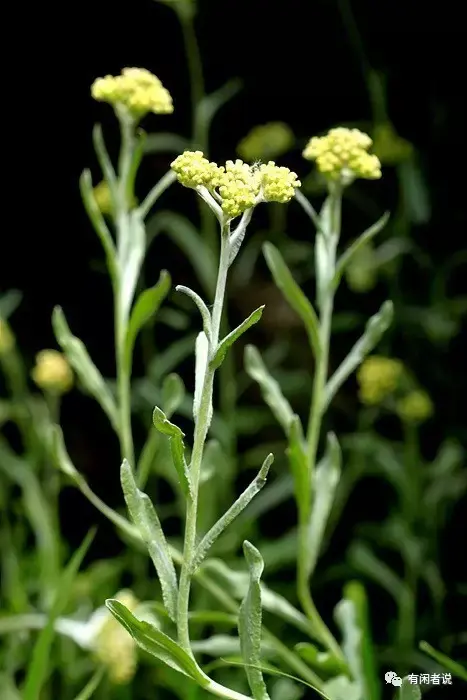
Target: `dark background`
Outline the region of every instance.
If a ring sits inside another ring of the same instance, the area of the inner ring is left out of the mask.
[[[99,180],[90,138],[94,122],[102,122],[111,150],[116,150],[118,136],[112,110],[90,98],[90,85],[97,76],[117,73],[125,66],[144,66],[159,76],[174,98],[175,114],[145,119],[146,131],[172,131],[189,135],[191,119],[188,81],[180,25],[170,7],[148,0],[119,3],[110,0],[44,5],[16,21],[26,29],[15,49],[15,56],[27,56],[24,76],[15,85],[14,110],[9,112],[4,146],[11,147],[14,161],[3,222],[0,289],[20,289],[25,297],[11,320],[28,363],[41,348],[55,346],[49,317],[55,304],[63,306],[73,332],[85,341],[93,359],[106,376],[113,376],[111,296],[108,281],[93,262],[102,258],[99,244],[82,210],[77,183],[82,169],[90,166]],[[291,125],[300,143],[335,124],[370,120],[371,112],[361,64],[336,0],[269,2],[262,0],[217,1],[201,0],[197,23],[208,93],[238,75],[245,87],[214,119],[210,156],[219,161],[234,156],[236,144],[253,125],[281,119]],[[399,133],[415,145],[430,193],[431,217],[426,224],[412,228],[412,236],[434,262],[441,265],[457,251],[466,248],[465,141],[465,37],[461,3],[381,2],[358,0],[351,3],[364,43],[367,61],[387,77],[389,114]],[[399,330],[394,339],[395,347],[436,401],[437,418],[424,433],[423,451],[431,457],[442,439],[451,436],[465,442],[465,397],[467,393],[464,333],[443,347],[434,347],[426,338],[412,339]],[[119,490],[114,468],[118,461],[117,445],[113,455],[104,418],[84,399],[75,394],[65,399],[63,422],[75,461],[97,489],[113,503],[119,503]],[[466,504],[457,508],[444,539],[443,568],[447,583],[466,579],[465,563],[459,533]],[[71,541],[78,543],[96,514],[74,491],[66,496],[62,524]],[[175,283],[187,283],[188,265],[173,246],[161,244],[153,261],[153,277],[147,281],[154,284],[162,267],[170,269]],[[427,305],[430,273],[408,263],[401,273],[405,296],[412,303]],[[148,157],[139,186],[143,191],[167,170],[171,155]],[[374,190],[379,211],[395,206],[398,191],[390,174]],[[381,304],[380,289],[362,299],[340,297],[342,308],[358,303],[369,315]],[[170,191],[163,206],[191,213],[189,196]],[[448,285],[452,295],[465,294],[465,266]],[[373,494],[362,491],[360,513],[376,515]],[[309,168],[296,152],[288,163],[302,176]],[[102,540],[102,548],[112,554],[119,548],[110,531]],[[295,213],[300,239],[306,222]],[[349,230],[360,223],[349,221]]]

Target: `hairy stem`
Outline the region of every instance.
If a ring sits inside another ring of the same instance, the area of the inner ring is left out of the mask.
[[[201,469],[205,443],[209,426],[210,412],[212,403],[214,378],[215,370],[211,369],[208,362],[203,382],[200,403],[195,425],[194,440],[190,469],[193,494],[187,505],[183,562],[180,578],[178,604],[177,626],[179,642],[187,651],[191,651],[190,642],[188,616],[190,591],[192,574],[192,565],[196,544],[199,488]],[[220,328],[230,256],[229,229],[227,225],[222,229],[219,268],[212,317],[212,326],[209,353],[209,357],[213,356],[218,345]]]

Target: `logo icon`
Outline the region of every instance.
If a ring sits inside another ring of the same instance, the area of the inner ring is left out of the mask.
[[[398,686],[398,687],[402,686],[402,678],[398,677],[396,673],[392,671],[388,671],[385,675],[385,680],[387,684],[391,684],[394,686]]]

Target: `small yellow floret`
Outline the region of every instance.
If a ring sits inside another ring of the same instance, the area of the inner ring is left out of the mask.
[[[361,365],[357,373],[357,377],[360,387],[360,398],[363,403],[371,405],[376,405],[382,401],[396,389],[403,370],[403,365],[399,360],[378,356],[369,356]]]
[[[58,351],[46,349],[39,352],[36,356],[36,364],[31,373],[33,379],[37,386],[43,390],[60,394],[68,392],[73,387],[73,373],[64,355]]]
[[[91,89],[91,93],[94,99],[106,102],[115,107],[119,105],[124,106],[134,119],[139,119],[149,112],[160,114],[173,113],[172,99],[170,94],[157,77],[144,68],[125,68],[119,76],[107,76],[95,80]]]
[[[262,193],[265,200],[285,203],[291,200],[295,193],[295,189],[301,186],[301,182],[297,179],[297,174],[282,166],[277,166],[271,161],[260,166]]]
[[[319,171],[332,180],[356,177],[371,179],[377,179],[381,177],[381,164],[377,156],[367,153],[372,144],[372,139],[366,134],[356,129],[350,129],[341,127],[330,130],[326,136],[312,138],[307,145],[303,153],[304,157],[309,160],[315,160]]]
[[[219,175],[220,171],[219,167],[205,158],[202,151],[186,151],[180,155],[171,163],[171,167],[177,175],[178,181],[186,187],[193,188],[200,186],[205,186],[208,188],[212,188]]]
[[[110,613],[100,629],[94,644],[94,652],[97,660],[106,667],[111,682],[117,685],[129,684],[134,676],[137,666],[137,654],[136,645],[132,637],[122,625]],[[131,591],[122,591],[115,597],[130,610],[134,611],[139,602]]]
[[[428,394],[422,390],[414,390],[398,401],[396,405],[396,411],[402,421],[409,423],[420,423],[425,421],[433,415],[433,404]]]

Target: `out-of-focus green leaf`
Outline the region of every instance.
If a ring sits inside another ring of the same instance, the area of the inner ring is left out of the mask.
[[[189,140],[177,134],[169,133],[153,133],[146,136],[144,147],[144,151],[146,154],[157,153],[169,153],[180,154],[191,147]]]
[[[175,373],[171,373],[165,377],[162,387],[162,405],[164,409],[165,416],[169,418],[177,411],[183,401],[185,394],[185,387],[183,381],[179,375]]]
[[[370,579],[377,582],[383,589],[387,590],[392,597],[398,602],[404,598],[406,589],[402,580],[364,544],[360,542],[356,542],[350,546],[348,557],[351,564],[355,569],[364,574]]]
[[[309,341],[314,353],[315,357],[319,357],[321,351],[320,347],[319,330],[319,322],[315,311],[312,305],[295,281],[290,271],[277,248],[270,243],[265,243],[263,248],[266,261],[276,284],[290,305],[301,319],[308,335]]]
[[[370,242],[386,225],[389,219],[389,212],[385,212],[378,221],[361,234],[338,259],[333,280],[333,284],[334,288],[337,288],[347,265],[351,262],[352,259],[364,245]]]
[[[76,696],[75,700],[89,700],[93,696],[104,676],[105,670],[104,668],[98,668],[81,692]]]
[[[419,646],[421,650],[440,664],[445,669],[464,681],[467,681],[467,668],[452,659],[445,654],[437,650],[425,641],[421,641]]]
[[[404,200],[409,218],[411,222],[418,225],[427,223],[431,217],[430,197],[421,167],[414,158],[401,162],[398,168],[398,172],[404,195]]]
[[[324,684],[323,689],[328,696],[333,700],[361,700],[361,692],[359,687],[356,683],[352,681],[346,676],[340,675]]]
[[[307,451],[301,423],[299,416],[294,415],[289,430],[289,443],[286,452],[291,470],[294,480],[295,497],[302,517],[307,518],[310,511],[310,500],[311,490]]]
[[[408,677],[402,678],[402,684],[399,688],[394,697],[394,700],[420,700],[422,696],[420,688],[418,684],[411,683]]]
[[[324,403],[327,408],[341,386],[362,362],[367,355],[373,350],[380,341],[383,335],[389,327],[393,318],[393,303],[387,300],[381,307],[379,312],[369,319],[366,325],[365,331],[361,338],[357,341],[347,356],[331,377],[327,383]]]
[[[269,373],[257,348],[251,344],[245,347],[244,362],[246,371],[251,378],[259,384],[264,399],[278,422],[282,427],[288,437],[291,425],[294,419],[294,413],[288,401],[283,395],[280,387],[278,383]]]
[[[169,273],[164,270],[161,271],[158,283],[154,286],[142,292],[136,301],[130,316],[125,344],[126,360],[130,364],[133,350],[136,339],[139,332],[142,328],[155,314],[170,290],[171,280]]]
[[[47,624],[41,632],[36,642],[28,668],[23,693],[23,700],[38,700],[47,674],[51,657],[51,649],[55,633],[55,621],[67,604],[74,580],[94,537],[94,532],[90,532],[86,537],[81,545],[71,558],[60,579]]]
[[[84,387],[101,406],[116,431],[118,423],[117,409],[113,398],[101,374],[91,359],[83,342],[71,333],[64,314],[60,307],[55,307],[52,316],[52,324],[57,341]]]
[[[17,290],[13,289],[0,294],[0,318],[7,320],[17,308],[21,302],[23,296],[21,292]]]

